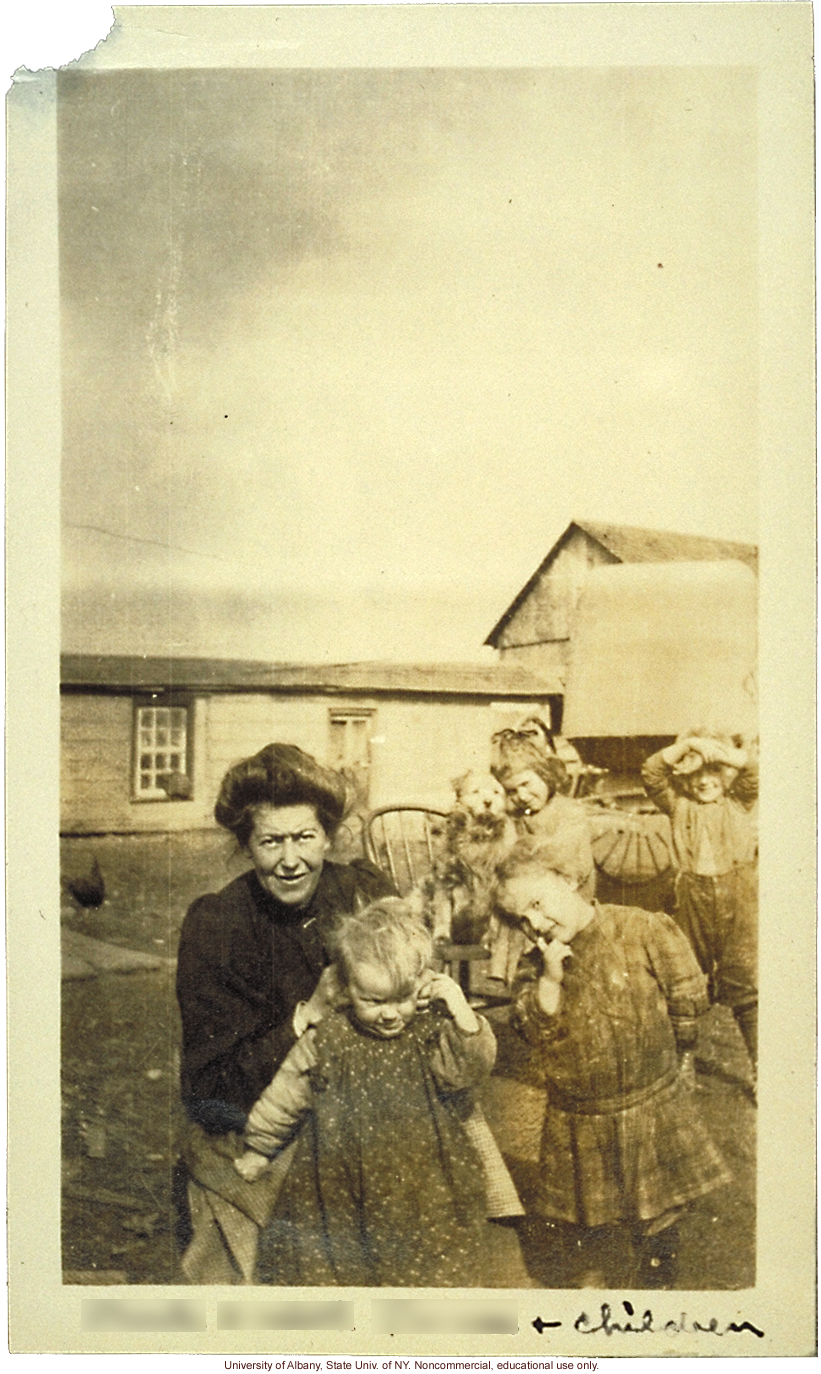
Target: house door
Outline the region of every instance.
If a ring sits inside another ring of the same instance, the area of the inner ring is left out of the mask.
[[[375,721],[375,710],[347,710],[331,709],[329,719],[330,737],[329,764],[343,774],[351,787],[354,798],[352,810],[361,814],[369,809],[371,756],[370,751],[370,741]]]

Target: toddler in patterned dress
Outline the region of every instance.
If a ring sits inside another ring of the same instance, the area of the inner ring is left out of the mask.
[[[537,1210],[554,1245],[563,1249],[568,1277],[561,1286],[610,1286],[620,1281],[607,1271],[613,1251],[632,1250],[633,1281],[647,1288],[672,1286],[676,1275],[677,1221],[688,1203],[730,1180],[721,1159],[697,1115],[689,1074],[680,1070],[679,1059],[692,1059],[697,1017],[707,1008],[705,981],[686,938],[669,917],[637,909],[592,903],[580,894],[578,875],[567,870],[564,853],[520,843],[498,869],[497,903],[502,916],[522,929],[532,944],[519,965],[513,1023],[538,1050],[548,1095],[542,1135]]]
[[[471,1088],[489,1075],[495,1058],[495,1040],[488,1022],[473,1011],[455,980],[430,968],[434,945],[428,931],[400,899],[383,899],[345,918],[330,939],[341,994],[337,1008],[299,1040],[249,1114],[245,1135],[248,1149],[235,1165],[247,1180],[258,1176],[298,1130],[293,1157],[268,1226],[260,1238],[256,1282],[290,1286],[470,1286],[482,1283],[482,1242],[487,1216],[520,1215],[523,1210],[498,1148],[473,1100]]]

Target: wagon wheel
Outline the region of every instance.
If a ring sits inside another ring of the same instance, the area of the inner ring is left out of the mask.
[[[635,885],[652,882],[668,871],[671,864],[670,845],[664,830],[656,823],[663,818],[641,816],[613,815],[601,824],[591,842],[596,867],[610,878],[626,884]]]

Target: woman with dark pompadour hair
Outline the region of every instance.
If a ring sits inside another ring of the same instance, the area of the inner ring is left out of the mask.
[[[182,1022],[181,1094],[187,1120],[181,1170],[176,1184],[184,1272],[191,1282],[241,1282],[252,1262],[258,1228],[273,1200],[264,1195],[269,1184],[244,1184],[232,1166],[247,1113],[297,1040],[330,1010],[335,985],[329,971],[328,941],[340,917],[394,891],[388,878],[365,863],[337,864],[327,857],[345,813],[347,794],[344,778],[292,744],[272,743],[228,769],[214,809],[217,822],[233,835],[253,866],[220,891],[197,898],[184,919],[179,946],[177,992]]]

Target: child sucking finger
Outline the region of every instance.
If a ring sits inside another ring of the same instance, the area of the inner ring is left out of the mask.
[[[569,1259],[568,1286],[585,1286],[602,1235],[609,1228],[627,1228],[638,1287],[671,1287],[675,1279],[676,1220],[687,1205],[728,1181],[729,1174],[696,1113],[692,1086],[697,1019],[707,1008],[706,981],[685,936],[667,914],[589,901],[564,847],[518,845],[497,870],[499,916],[528,934],[534,947],[520,959],[510,1023],[538,1052],[546,1090],[536,1214],[546,1224],[545,1241],[561,1232]],[[604,1287],[617,1279],[606,1273]]]

